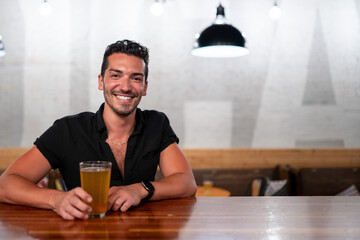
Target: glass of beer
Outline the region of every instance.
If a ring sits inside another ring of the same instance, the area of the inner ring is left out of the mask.
[[[92,211],[89,215],[89,218],[102,218],[105,216],[107,209],[108,192],[110,184],[111,168],[111,162],[101,161],[85,161],[79,163],[80,169],[81,187],[88,193],[92,196],[92,203],[86,203],[92,207]]]
[[[211,194],[213,186],[213,179],[211,174],[204,174],[203,179],[204,193],[207,194]]]

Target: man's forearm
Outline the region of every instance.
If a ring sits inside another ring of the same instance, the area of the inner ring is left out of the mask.
[[[47,209],[51,209],[54,208],[54,202],[52,202],[52,199],[59,191],[52,189],[46,189],[38,187],[37,185],[20,176],[11,174],[4,176],[0,177],[0,201],[13,204],[24,205]]]
[[[153,196],[150,200],[158,200],[171,198],[188,197],[194,196],[197,188],[192,176],[190,176],[184,173],[176,173],[162,179],[157,182],[153,182],[154,188],[155,186],[155,191]]]

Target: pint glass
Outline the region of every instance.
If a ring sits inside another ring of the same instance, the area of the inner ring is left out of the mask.
[[[91,195],[93,199],[91,203],[87,203],[92,207],[92,211],[89,215],[89,218],[101,218],[105,216],[107,209],[108,192],[110,184],[111,168],[111,162],[101,161],[85,161],[80,163],[80,170],[81,186],[85,191]]]

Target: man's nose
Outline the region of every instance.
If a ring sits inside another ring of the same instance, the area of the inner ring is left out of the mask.
[[[126,76],[124,76],[122,80],[121,79],[119,86],[120,84],[120,89],[124,91],[127,91],[131,89],[131,81],[130,77]]]

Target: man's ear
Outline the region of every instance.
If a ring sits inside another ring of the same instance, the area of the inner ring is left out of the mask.
[[[143,90],[142,96],[146,96],[147,94],[148,81],[146,79],[145,84]]]
[[[103,78],[101,74],[99,74],[98,77],[98,88],[99,90],[103,90],[104,89],[104,85]]]

